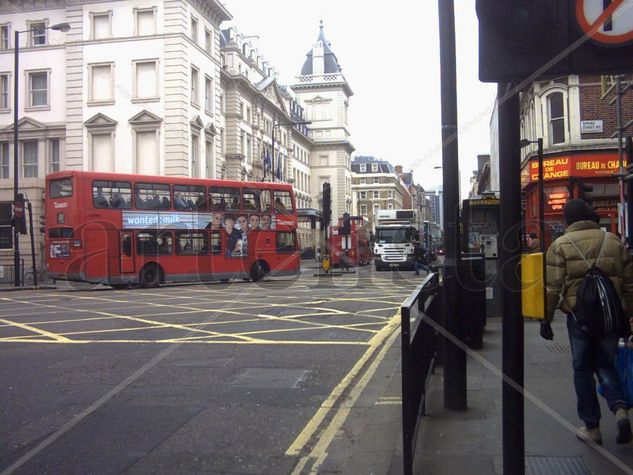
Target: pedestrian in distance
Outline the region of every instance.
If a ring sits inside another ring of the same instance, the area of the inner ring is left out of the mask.
[[[632,438],[630,421],[628,415],[629,406],[625,398],[615,365],[619,338],[630,334],[630,323],[628,319],[633,316],[633,263],[629,253],[621,241],[613,234],[602,230],[596,221],[597,215],[582,199],[572,199],[564,206],[564,215],[567,226],[564,234],[551,243],[546,255],[546,312],[540,328],[540,335],[547,340],[554,339],[551,324],[557,305],[567,316],[567,326],[571,349],[575,391],[577,398],[577,412],[584,425],[578,429],[577,436],[581,441],[602,444],[600,425],[601,413],[596,391],[594,373],[598,378],[609,408],[615,414],[617,429],[616,442],[620,444],[630,442]],[[599,282],[599,292],[592,292],[593,287],[590,282]],[[602,280],[594,279],[598,272]],[[607,325],[608,320],[616,323]]]
[[[424,270],[427,274],[430,272],[428,267],[425,265],[425,261],[426,251],[422,246],[419,240],[414,241],[414,257],[415,275],[418,276],[420,275],[420,269]]]

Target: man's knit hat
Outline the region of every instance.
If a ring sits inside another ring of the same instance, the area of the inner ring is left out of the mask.
[[[564,215],[566,222],[568,226],[578,221],[587,220],[593,220],[595,212],[594,214],[592,210],[584,200],[575,198],[567,202],[564,208]]]

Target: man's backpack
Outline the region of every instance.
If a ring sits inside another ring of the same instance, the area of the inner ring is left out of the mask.
[[[611,279],[598,265],[606,240],[606,233],[605,231],[602,243],[596,262],[591,264],[580,251],[574,242],[567,235],[566,237],[589,267],[577,289],[576,296],[576,304],[573,310],[573,316],[581,328],[591,337],[599,337],[609,334],[615,334],[620,337],[630,335],[630,325],[625,315],[620,298]]]

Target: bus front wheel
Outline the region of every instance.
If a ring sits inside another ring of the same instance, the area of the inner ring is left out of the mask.
[[[253,265],[251,271],[251,278],[253,282],[257,282],[263,280],[267,273],[267,266],[264,262],[260,261],[256,261]]]
[[[153,288],[157,287],[160,283],[161,277],[161,272],[159,266],[154,264],[148,264],[142,268],[140,276],[140,283],[141,287],[146,288]]]

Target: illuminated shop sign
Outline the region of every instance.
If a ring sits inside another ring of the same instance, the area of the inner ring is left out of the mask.
[[[561,156],[543,160],[543,177],[545,181],[566,179],[570,177],[606,177],[611,176],[618,172],[619,168],[619,163],[617,154],[599,154],[594,155],[581,155]],[[528,173],[523,173],[522,184],[538,181],[539,169],[538,159],[531,159],[528,165]],[[626,159],[623,164],[626,166]]]
[[[568,192],[555,192],[549,194],[548,198],[547,203],[551,210],[558,211],[562,210],[564,206],[568,199]]]

